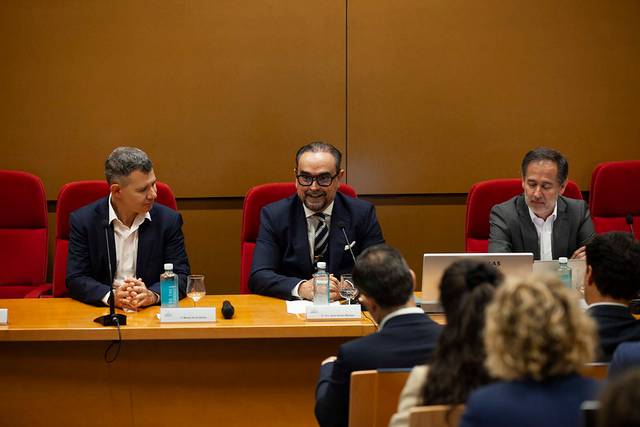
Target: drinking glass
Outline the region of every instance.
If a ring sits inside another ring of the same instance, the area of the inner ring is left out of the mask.
[[[193,302],[195,308],[198,301],[206,295],[206,292],[204,279],[204,275],[189,275],[187,283],[187,295]]]
[[[339,290],[340,296],[346,299],[349,306],[352,300],[357,294],[357,290],[354,284],[351,274],[343,274],[340,279],[340,283]]]

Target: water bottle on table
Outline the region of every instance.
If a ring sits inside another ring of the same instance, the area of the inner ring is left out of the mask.
[[[328,305],[330,302],[330,284],[329,275],[326,271],[326,262],[317,262],[317,272],[313,275],[314,281],[314,296],[313,301],[314,305]]]

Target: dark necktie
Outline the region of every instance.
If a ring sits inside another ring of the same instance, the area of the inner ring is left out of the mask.
[[[313,215],[318,219],[318,223],[316,228],[314,242],[314,261],[324,260],[327,251],[328,243],[328,236],[329,232],[325,218],[325,215],[322,213],[317,213]]]

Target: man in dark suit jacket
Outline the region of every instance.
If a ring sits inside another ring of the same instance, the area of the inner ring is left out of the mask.
[[[367,249],[358,257],[353,273],[354,282],[361,292],[360,301],[367,309],[379,326],[379,332],[345,343],[340,347],[336,357],[330,357],[322,363],[316,393],[315,415],[321,427],[348,425],[350,378],[353,371],[386,368],[409,368],[430,361],[436,346],[441,329],[422,309],[416,307],[412,297],[415,284],[415,274],[410,269],[400,253],[386,245],[377,245]]]
[[[608,377],[612,378],[616,377],[629,370],[640,367],[640,341],[635,341],[631,342],[623,342],[618,346],[613,354],[612,360],[608,372]]]
[[[526,153],[521,166],[523,193],[493,207],[490,218],[489,252],[532,252],[535,259],[549,260],[561,257],[574,258],[584,258],[584,247],[596,233],[585,201],[566,198],[561,196],[566,187],[568,174],[568,162],[560,152],[546,148],[538,148]]]
[[[110,188],[110,195],[73,212],[70,217],[70,232],[67,268],[67,286],[72,297],[86,303],[99,306],[108,305],[111,285],[117,286],[115,293],[115,306],[134,310],[159,302],[160,289],[159,276],[164,272],[163,263],[172,263],[174,273],[178,274],[180,297],[186,296],[186,277],[189,273],[189,264],[185,250],[181,216],[170,208],[154,203],[157,195],[156,180],[151,161],[143,151],[128,147],[119,147],[112,152],[105,164],[105,172]],[[109,254],[107,250],[107,235],[109,242]]]
[[[326,261],[327,271],[333,275],[331,279],[331,300],[338,299],[338,281],[341,274],[350,273],[353,266],[352,250],[355,257],[367,247],[384,242],[373,205],[363,200],[352,198],[337,192],[345,172],[340,168],[341,154],[333,145],[315,141],[299,149],[296,158],[296,184],[297,194],[264,207],[261,212],[261,221],[248,286],[254,293],[286,299],[313,299],[313,275],[317,261]]]
[[[600,346],[598,358],[602,361],[610,361],[612,356],[618,345],[624,342],[640,340],[640,322],[631,313],[629,307],[630,301],[640,292],[640,243],[634,239],[631,234],[623,232],[613,232],[597,236],[586,246],[586,258],[587,268],[585,276],[585,299],[589,306],[587,311],[595,320],[597,324]]]

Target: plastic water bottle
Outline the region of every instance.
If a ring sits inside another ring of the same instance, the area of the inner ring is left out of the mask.
[[[314,281],[314,297],[313,301],[314,305],[328,305],[330,302],[330,284],[329,275],[326,271],[326,262],[317,262],[317,272],[313,275]]]
[[[572,271],[568,264],[568,259],[565,257],[559,257],[559,267],[557,271],[558,277],[563,283],[566,288],[572,289]]]
[[[161,307],[178,307],[179,296],[178,285],[178,276],[173,271],[173,263],[165,263],[164,266],[165,272],[160,276],[161,292]]]

